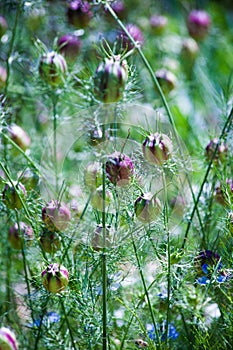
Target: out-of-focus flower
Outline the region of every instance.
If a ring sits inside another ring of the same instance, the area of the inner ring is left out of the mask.
[[[173,323],[169,323],[168,326],[167,338],[172,340],[176,340],[178,338],[179,334],[179,332],[177,332],[176,328]],[[164,320],[161,324],[157,325],[157,332],[160,337],[161,341],[165,341],[166,339],[166,321]],[[152,340],[157,340],[157,337],[155,329],[153,324],[147,324],[146,327],[148,334],[149,338]]]

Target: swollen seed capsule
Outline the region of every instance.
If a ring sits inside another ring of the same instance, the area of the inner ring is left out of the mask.
[[[127,64],[126,60],[121,61],[119,56],[114,56],[110,58],[105,58],[105,60],[100,64],[96,70],[94,77],[94,93],[97,99],[105,103],[111,103],[116,102],[120,100],[123,94],[128,77],[128,71]]]
[[[56,263],[52,263],[54,264],[50,264],[44,271],[43,270],[41,275],[42,279],[42,283],[46,290],[47,290],[52,293],[57,293],[61,292],[67,287],[69,280],[69,274],[67,269],[63,266]]]
[[[67,34],[65,35],[64,35],[58,39],[57,44],[59,53],[61,53],[66,58],[67,62],[71,62],[71,63],[75,61],[77,57],[80,52],[81,46],[81,40],[75,35],[71,34]]]
[[[228,150],[228,149],[227,145],[223,142],[219,143],[218,147],[217,144],[218,144],[219,139],[215,138],[211,140],[210,141],[206,147],[205,152],[206,158],[209,160],[211,160],[213,156],[216,146],[217,146],[217,148],[214,159],[214,162],[223,162],[225,161]]]
[[[142,148],[143,154],[145,159],[149,162],[153,164],[161,165],[169,159],[171,158],[172,154],[172,142],[168,136],[164,134],[156,133],[154,134],[148,135],[143,143]]]
[[[19,126],[15,124],[11,124],[7,129],[9,133],[10,138],[23,150],[26,151],[29,147],[31,143],[31,140],[27,133]]]
[[[62,202],[61,203],[56,200],[51,200],[42,210],[42,219],[49,230],[53,232],[56,231],[62,231],[66,229],[68,227],[71,217],[70,211],[66,204]]]
[[[147,223],[151,222],[156,219],[156,218],[159,214],[161,211],[161,204],[159,199],[151,193],[147,192],[137,198],[134,205],[135,213],[137,219],[143,223]]]
[[[142,46],[144,43],[144,37],[141,30],[137,25],[130,23],[131,24],[127,24],[126,27],[127,30],[138,46]],[[128,51],[132,50],[134,48],[134,44],[132,42],[129,38],[127,34],[123,31],[121,31],[118,36],[118,41],[122,49]]]
[[[64,82],[67,71],[67,66],[65,58],[61,55],[54,51],[46,53],[40,59],[39,71],[41,79],[45,81],[48,84],[55,87],[63,84]]]
[[[159,83],[164,94],[168,94],[170,92],[175,88],[176,84],[176,76],[170,71],[164,68],[161,69],[156,71],[155,74],[156,77]]]
[[[68,4],[68,8],[67,13],[68,22],[78,29],[87,27],[93,15],[90,4],[89,5],[88,1],[82,0],[73,0]]]
[[[26,225],[24,222],[20,222],[20,227],[18,227],[18,223],[16,223],[12,226],[9,228],[8,235],[8,240],[13,248],[17,250],[24,248],[24,242],[26,246],[31,244],[34,237],[33,230],[30,226]]]
[[[102,186],[99,186],[93,194],[91,199],[91,203],[94,208],[100,211],[103,211],[104,208],[108,208],[108,207],[111,203],[113,200],[113,196],[111,192],[107,190],[105,192],[105,201],[103,198],[103,190]]]
[[[164,16],[160,15],[157,15],[155,14],[151,16],[150,21],[150,25],[152,30],[154,34],[159,35],[161,35],[164,31],[168,23],[168,18]]]
[[[3,202],[4,202],[8,209],[21,209],[22,207],[22,203],[20,199],[21,198],[24,202],[26,198],[26,190],[24,186],[19,182],[20,183],[15,182],[14,185],[16,187],[14,187],[10,184],[6,184],[2,193]]]
[[[134,166],[132,161],[130,157],[117,151],[107,157],[109,158],[108,159],[106,163],[106,174],[111,183],[118,186],[124,186],[128,185],[130,181],[134,171]]]
[[[94,190],[102,184],[102,173],[101,164],[98,162],[94,162],[88,164],[84,172],[84,180],[85,184],[89,189]]]
[[[190,36],[197,40],[201,40],[205,38],[208,33],[209,28],[211,24],[211,21],[209,16],[207,12],[202,10],[192,10],[189,15],[187,21],[187,26]]]
[[[18,350],[18,346],[15,335],[11,330],[5,327],[1,327],[0,330],[0,350]]]
[[[60,247],[61,245],[58,234],[55,232],[53,232],[46,230],[41,234],[40,238],[40,242],[43,249],[46,253],[50,253],[52,254],[56,252]]]

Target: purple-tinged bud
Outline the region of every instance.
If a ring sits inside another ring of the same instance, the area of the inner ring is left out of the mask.
[[[23,222],[20,222],[20,227],[18,227],[18,223],[16,223],[12,226],[9,228],[8,235],[8,240],[13,248],[17,250],[19,250],[25,248],[23,247],[31,244],[34,238],[34,236],[33,229],[29,226]]]
[[[172,142],[168,136],[164,134],[156,132],[155,134],[148,135],[143,143],[142,148],[143,154],[145,159],[150,163],[158,165],[163,165],[167,160],[171,158],[173,149]]]
[[[9,210],[10,209],[21,209],[22,207],[23,206],[21,200],[26,201],[26,195],[27,193],[25,187],[19,182],[14,182],[14,187],[10,184],[6,184],[2,193],[2,197],[3,201]]]
[[[106,174],[110,182],[114,184],[116,186],[125,186],[129,184],[131,180],[134,170],[134,166],[132,161],[131,158],[124,154],[117,151],[116,150],[113,154],[109,155],[106,163]]]
[[[53,232],[57,231],[61,231],[65,230],[68,226],[70,222],[71,218],[70,210],[66,204],[62,202],[58,202],[57,200],[51,200],[42,210],[42,219],[48,229],[49,230]]]
[[[14,333],[9,329],[5,327],[1,327],[0,330],[0,350],[18,350],[18,344]]]
[[[111,103],[116,102],[120,100],[123,94],[128,77],[128,69],[126,60],[121,61],[121,56],[114,56],[110,58],[105,58],[103,62],[97,67],[94,77],[94,93],[97,99],[105,103]]]
[[[207,268],[210,272],[212,271],[213,272],[220,259],[220,256],[216,253],[210,250],[203,250],[195,257],[194,261],[194,265],[195,269],[199,275],[203,275],[203,269]]]
[[[136,346],[138,347],[136,348],[142,349],[147,348],[149,345],[147,342],[142,339],[137,339],[134,341]]]
[[[61,245],[59,237],[57,233],[46,230],[44,231],[43,231],[40,237],[40,243],[44,251],[44,252],[53,254],[58,250],[60,249]]]
[[[138,197],[135,202],[134,205],[135,214],[138,220],[143,223],[149,223],[153,221],[157,218],[161,211],[161,203],[159,199],[154,195],[151,193],[147,192]]]
[[[205,38],[208,33],[209,28],[211,24],[211,21],[209,16],[207,12],[202,10],[192,10],[189,15],[187,21],[187,26],[190,36],[197,40],[201,40]]]
[[[98,162],[94,162],[88,164],[84,172],[84,180],[85,184],[89,189],[94,190],[102,184],[102,171],[101,164]]]
[[[29,147],[31,143],[31,140],[27,133],[19,126],[15,124],[11,124],[7,129],[9,133],[10,138],[23,150],[26,151]]]
[[[177,80],[175,75],[170,71],[164,68],[160,69],[155,72],[155,75],[157,79],[164,94],[167,94],[171,92],[176,86]]]
[[[56,263],[52,263],[54,264],[51,264],[43,271],[41,275],[42,279],[42,283],[46,290],[47,290],[52,293],[59,293],[63,291],[64,291],[68,284],[69,280],[69,274],[67,269],[63,266]]]
[[[68,22],[78,29],[87,27],[93,15],[90,4],[87,1],[83,0],[73,0],[68,4],[68,8],[67,13]]]
[[[67,71],[67,66],[65,58],[61,55],[54,51],[52,51],[47,53],[43,54],[40,60],[39,71],[41,79],[45,81],[48,84],[55,87],[64,84],[65,79]]]
[[[161,35],[164,31],[168,23],[168,21],[167,17],[160,15],[155,15],[157,14],[153,15],[152,15],[150,19],[150,25],[152,30],[154,34],[159,35]]]
[[[206,158],[209,160],[211,160],[214,154],[216,147],[217,146],[217,152],[216,150],[215,156],[213,160],[216,163],[221,162],[221,163],[225,161],[227,155],[228,149],[227,145],[222,141],[220,142],[218,146],[217,145],[218,143],[219,142],[218,138],[215,138],[211,140],[210,141],[206,147],[205,152]]]
[[[7,78],[7,70],[2,66],[0,66],[0,89],[3,89],[5,86]]]
[[[215,192],[214,197],[215,197],[215,201],[223,206],[227,206],[233,199],[233,179],[231,178],[227,178],[225,184],[220,184],[219,182],[215,188]]]
[[[142,33],[142,32],[138,26],[133,24],[127,24],[126,27],[127,30],[138,46],[142,46],[144,43],[144,37]],[[129,51],[133,49],[134,47],[134,45],[127,35],[124,31],[121,31],[118,36],[118,41],[122,49]]]
[[[26,190],[36,190],[39,183],[39,175],[34,171],[33,171],[29,168],[28,168],[22,173],[24,174],[20,174],[20,179],[21,183],[25,186]]]
[[[6,32],[8,28],[8,25],[6,19],[2,16],[0,16],[0,40],[1,38]]]
[[[124,2],[120,0],[116,0],[111,3],[111,6],[114,12],[117,14],[118,18],[122,20],[126,15],[126,8]],[[107,8],[105,7],[104,9],[108,19],[114,21],[113,17],[112,16],[109,12]]]
[[[73,63],[76,59],[80,52],[81,46],[81,41],[76,35],[72,34],[66,34],[59,38],[57,42],[57,45],[59,53],[66,57],[67,62],[69,62]]]
[[[199,52],[199,47],[196,41],[192,38],[187,38],[183,40],[181,50],[182,63],[184,61],[190,64],[193,64]]]
[[[108,190],[105,191],[105,200],[103,197],[103,190],[102,186],[99,186],[93,194],[91,200],[92,207],[100,211],[103,211],[104,208],[107,209],[113,200],[113,196],[111,192]]]
[[[91,242],[91,244],[92,248],[96,251],[98,251],[104,248],[108,248],[109,247],[111,243],[110,236],[110,228],[109,226],[105,228],[105,240],[104,242],[103,231],[103,227],[102,225],[98,225],[94,232]]]

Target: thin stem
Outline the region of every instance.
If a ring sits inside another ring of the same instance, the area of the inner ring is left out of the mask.
[[[106,250],[106,213],[105,209],[106,190],[105,185],[106,181],[105,170],[105,165],[103,162],[102,169],[102,180],[103,186],[102,199],[103,203],[102,212],[102,237],[103,241],[102,262],[102,284],[103,296],[102,303],[103,301],[102,308],[103,306],[102,320],[103,332],[102,330],[103,346],[103,350],[107,350],[107,271]]]
[[[55,95],[52,96],[53,110],[53,158],[55,173],[55,191],[58,195],[58,173],[57,154],[57,99]]]
[[[72,329],[71,328],[67,313],[66,312],[64,304],[62,299],[60,299],[60,301],[62,309],[63,315],[64,315],[67,326],[68,327],[71,340],[72,346],[73,347],[72,350],[75,350],[76,348],[75,342]]]

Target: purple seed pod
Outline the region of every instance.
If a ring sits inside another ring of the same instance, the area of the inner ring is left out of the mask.
[[[16,182],[14,183],[15,187],[14,187],[10,184],[6,184],[3,190],[2,195],[3,202],[4,202],[8,209],[20,209],[22,208],[22,204],[20,198],[24,201],[26,200],[26,195],[27,193],[25,188],[20,182]]]
[[[114,12],[117,14],[118,18],[122,20],[126,15],[126,8],[124,2],[120,0],[116,0],[111,3],[111,6]],[[106,14],[108,19],[114,21],[113,17],[112,16],[109,12],[107,8],[105,6],[104,10]]]
[[[153,33],[157,35],[161,35],[164,31],[168,23],[168,21],[167,17],[161,15],[157,15],[155,14],[150,17],[150,25]]]
[[[0,16],[0,40],[1,38],[6,32],[8,28],[8,25],[6,19],[2,16]]]
[[[233,199],[233,179],[231,178],[227,178],[225,184],[218,183],[215,188],[215,192],[214,195],[215,201],[223,206],[227,206],[229,204],[229,200],[232,201]]]
[[[73,63],[76,59],[80,52],[81,46],[81,41],[76,35],[72,34],[66,34],[59,38],[57,42],[57,45],[59,53],[66,57],[67,62]]]
[[[161,203],[159,199],[151,193],[147,192],[138,197],[135,202],[134,205],[135,214],[138,220],[143,223],[149,223],[155,220],[158,216],[161,211]]]
[[[6,86],[5,85],[7,78],[7,70],[2,66],[0,66],[0,89],[2,89]]]
[[[106,164],[105,168],[106,170],[106,174],[110,182],[114,184],[116,186],[125,186],[129,184],[133,174],[134,170],[134,166],[132,161],[130,157],[117,151],[116,150],[113,154],[109,155]]]
[[[105,209],[109,207],[109,206],[113,200],[113,196],[111,192],[108,190],[105,191],[105,202],[103,199],[103,190],[102,186],[99,186],[93,194],[91,200],[92,207],[102,212],[104,207],[105,207]]]
[[[31,140],[27,133],[19,126],[15,124],[9,125],[7,129],[10,137],[22,150],[26,151],[29,147],[31,143]]]
[[[57,200],[51,200],[42,210],[42,219],[48,229],[49,230],[53,232],[57,231],[61,231],[65,230],[68,226],[71,218],[70,210],[66,204],[62,202],[58,202]]]
[[[63,291],[67,287],[69,280],[69,275],[68,271],[64,266],[60,265],[57,263],[53,263],[48,266],[44,271],[43,270],[41,275],[42,279],[42,283],[46,290],[47,290],[52,293],[59,293]]]
[[[160,69],[155,72],[155,75],[157,79],[164,94],[167,94],[171,92],[176,86],[176,84],[177,80],[175,75],[170,71],[164,68]]]
[[[222,141],[218,144],[217,151],[216,150],[215,156],[213,161],[216,163],[221,162],[221,163],[225,161],[227,155],[228,149],[227,145]],[[206,158],[209,160],[211,160],[213,156],[215,149],[219,141],[218,138],[215,138],[211,140],[210,141],[206,147],[205,152]]]
[[[39,71],[41,79],[45,81],[48,84],[55,87],[63,84],[64,83],[67,71],[67,66],[65,58],[61,55],[54,51],[52,51],[42,55],[39,66]]]
[[[84,172],[84,180],[85,184],[89,189],[94,190],[102,184],[102,173],[101,164],[98,162],[94,162],[88,164]]]
[[[128,77],[128,69],[126,60],[121,61],[121,56],[114,56],[110,58],[105,58],[103,62],[97,67],[94,77],[94,93],[97,99],[105,103],[111,103],[116,102],[120,100],[123,94]]]
[[[203,275],[203,271],[205,274],[207,270],[212,271],[212,273],[220,259],[220,256],[216,253],[210,250],[203,250],[195,257],[194,261],[194,265],[195,269],[199,275]],[[218,269],[222,268],[221,267],[220,265]]]
[[[93,234],[92,241],[91,239],[91,244],[92,248],[96,251],[99,251],[104,248],[108,248],[109,247],[111,243],[110,236],[110,227],[106,227],[105,230],[105,241],[104,243],[103,236],[103,227],[102,225],[98,225]]]
[[[201,40],[205,38],[208,33],[209,28],[211,24],[211,21],[209,16],[207,12],[203,10],[192,10],[189,15],[187,21],[187,26],[190,36],[197,40]]]
[[[1,327],[0,330],[0,350],[18,350],[18,344],[15,335],[10,329],[5,327]]]
[[[164,134],[156,132],[155,134],[148,135],[143,143],[142,148],[143,154],[145,159],[150,163],[162,166],[167,160],[171,158],[172,154],[173,147],[172,146],[172,142],[168,136]]]
[[[58,250],[59,250],[61,245],[59,237],[57,233],[46,230],[44,230],[40,236],[40,243],[44,251],[44,252],[53,254]]]
[[[12,226],[9,228],[8,235],[8,240],[13,248],[17,250],[23,249],[25,244],[26,246],[31,244],[34,238],[34,236],[33,229],[29,226],[23,222],[20,222],[20,227],[18,227],[18,223],[16,223]]]
[[[68,5],[67,14],[68,22],[78,29],[87,27],[93,15],[90,4],[86,1],[84,0],[72,0]]]
[[[144,43],[144,37],[142,33],[142,32],[138,26],[130,23],[131,24],[127,24],[126,27],[127,30],[138,46],[142,46]],[[129,51],[133,49],[134,47],[134,45],[127,35],[124,31],[120,31],[120,32],[117,39],[122,49]]]

